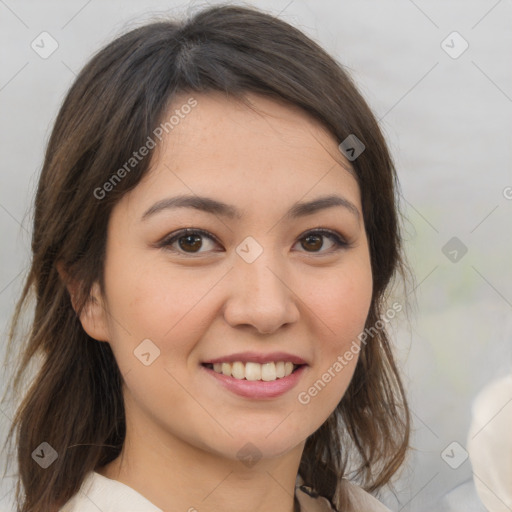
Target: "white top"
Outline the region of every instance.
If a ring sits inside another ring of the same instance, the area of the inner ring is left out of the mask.
[[[512,375],[508,375],[486,386],[477,396],[472,406],[472,420],[468,435],[467,447],[473,470],[473,478],[476,489],[481,500],[487,509],[492,512],[510,512],[512,508]]]
[[[92,470],[84,480],[79,492],[58,512],[164,512],[132,488],[120,482],[106,477]],[[375,498],[356,485],[344,481],[353,502],[354,508],[343,512],[391,512]],[[327,499],[323,497],[313,498],[299,487],[303,482],[299,474],[297,478],[295,492],[301,508],[301,512],[333,512],[333,509]]]

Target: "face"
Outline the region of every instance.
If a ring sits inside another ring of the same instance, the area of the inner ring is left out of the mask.
[[[255,95],[249,96],[256,110],[217,94],[195,94],[196,106],[181,109],[179,119],[154,151],[151,170],[143,180],[116,205],[109,220],[105,268],[105,289],[96,312],[81,319],[90,336],[110,343],[124,379],[124,396],[128,424],[143,425],[162,441],[181,442],[214,455],[232,459],[240,458],[247,443],[263,457],[276,457],[298,446],[325,422],[345,393],[356,366],[358,337],[364,327],[372,296],[372,276],[358,185],[347,162],[342,167],[336,139],[300,110]],[[173,111],[186,104],[191,96],[182,96],[174,102]],[[350,360],[343,355],[350,351],[355,354]]]

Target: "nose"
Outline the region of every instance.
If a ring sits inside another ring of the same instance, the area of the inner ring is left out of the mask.
[[[249,263],[238,257],[230,274],[230,286],[229,295],[224,308],[224,317],[227,323],[233,327],[250,326],[262,334],[271,334],[283,326],[297,322],[299,318],[299,310],[297,306],[298,298],[294,292],[290,276],[283,265],[278,264],[276,258],[272,258],[269,251],[265,250],[255,261]]]

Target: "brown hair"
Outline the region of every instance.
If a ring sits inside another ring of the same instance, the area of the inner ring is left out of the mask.
[[[149,170],[150,158],[144,159],[99,201],[93,193],[147,141],[177,93],[219,91],[239,100],[249,91],[299,106],[322,124],[340,142],[352,133],[365,144],[365,151],[351,163],[359,184],[373,275],[373,294],[366,326],[371,328],[382,317],[388,292],[396,274],[404,275],[405,267],[399,231],[397,177],[386,143],[371,111],[346,72],[321,47],[288,23],[250,7],[216,6],[201,11],[182,23],[167,20],[146,24],[115,39],[92,58],[76,78],[61,107],[48,144],[35,200],[31,266],[13,317],[9,338],[9,352],[16,337],[24,340],[15,350],[20,354],[12,385],[16,394],[31,362],[39,363],[10,428],[8,440],[15,430],[19,478],[16,490],[18,512],[55,511],[76,493],[87,473],[115,459],[121,451],[125,434],[122,378],[109,344],[91,339],[84,331],[78,318],[96,280],[102,289],[107,227],[111,210],[124,194],[135,187]],[[370,342],[363,344],[355,372],[345,395],[327,421],[307,439],[298,471],[306,483],[341,509],[346,500],[341,478],[348,475],[371,493],[387,483],[403,462],[409,442],[410,412],[385,329],[378,329]],[[47,470],[35,463],[30,454],[44,441],[56,450],[59,456]],[[30,331],[18,337],[21,315],[31,292],[35,292],[35,311]],[[71,280],[78,283],[75,314],[66,285],[56,269],[59,262]]]

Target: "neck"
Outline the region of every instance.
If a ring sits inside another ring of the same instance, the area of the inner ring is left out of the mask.
[[[295,482],[305,442],[278,457],[247,460],[229,459],[211,451],[194,446],[166,432],[158,431],[153,423],[132,425],[128,421],[123,449],[118,458],[96,471],[104,476],[122,482],[137,491],[157,507],[168,512],[180,511],[197,512],[233,512],[243,510],[249,512],[295,512],[299,510],[295,501]]]

